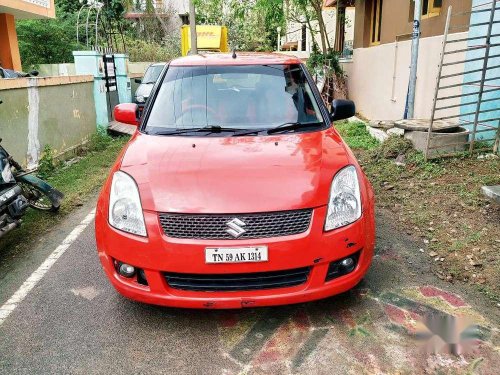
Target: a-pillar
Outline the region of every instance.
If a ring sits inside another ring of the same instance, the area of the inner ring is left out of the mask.
[[[117,86],[119,101],[121,103],[131,103],[131,84],[130,80],[128,76],[128,55],[124,54],[114,54],[115,65]]]
[[[109,122],[109,118],[106,89],[104,77],[104,66],[102,56],[98,51],[73,51],[73,53],[75,64],[75,70],[77,75],[94,75],[94,91],[93,89],[96,116],[97,127],[107,127]]]
[[[17,35],[15,25],[15,19],[13,15],[4,13],[0,13],[0,64],[3,68],[21,71],[21,63],[19,51]]]

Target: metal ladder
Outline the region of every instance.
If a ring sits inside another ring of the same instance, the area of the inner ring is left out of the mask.
[[[482,109],[482,104],[487,103],[492,104],[496,101],[500,101],[500,93],[496,96],[485,99],[482,95],[500,90],[500,85],[488,84],[489,81],[500,80],[500,76],[487,77],[488,71],[500,68],[499,64],[490,66],[489,62],[496,58],[500,58],[500,53],[491,54],[492,48],[500,46],[500,41],[492,44],[492,39],[500,37],[500,33],[492,34],[494,24],[499,24],[500,20],[495,20],[496,11],[500,11],[500,0],[494,0],[472,8],[470,12],[464,12],[453,14],[451,5],[448,9],[437,76],[430,121],[428,130],[427,143],[424,154],[427,160],[432,152],[441,156],[447,156],[456,152],[445,154],[441,153],[437,150],[441,147],[458,146],[468,146],[469,153],[476,151],[493,149],[494,154],[499,151],[500,137],[500,114],[493,114],[493,118],[483,118],[481,114],[493,112],[500,112],[499,104],[490,109]],[[431,145],[431,141],[436,135],[436,121],[448,121],[454,123],[458,126],[471,126],[468,141],[443,145]],[[455,16],[471,16],[475,14],[489,12],[488,22],[469,23],[468,38],[450,38],[450,31],[464,26],[463,25],[450,27],[451,18]],[[482,148],[475,148],[477,141],[477,133],[496,131],[495,137],[488,139],[481,139]],[[477,27],[485,27],[487,31],[484,35],[471,36],[470,30]],[[466,63],[477,62],[482,67],[465,71]],[[480,51],[484,49],[484,54],[478,57],[466,58],[471,51]],[[466,48],[459,48],[447,50],[447,46],[453,46],[459,43],[467,43]],[[466,79],[466,75],[474,74],[480,73],[480,79],[472,80]],[[460,83],[446,84],[446,80],[463,78]],[[462,107],[475,106],[470,112],[462,113]],[[461,92],[453,95],[445,94],[447,90],[460,90]],[[463,88],[473,88],[478,90],[463,93]],[[469,41],[479,41],[478,45],[471,45]],[[459,54],[466,54],[465,58],[455,58]],[[467,116],[473,116],[473,120],[462,120]],[[462,71],[456,71],[461,65],[465,66]],[[487,142],[493,142],[491,148]],[[460,103],[453,103],[457,98]],[[468,97],[472,97],[471,100],[464,100]],[[451,74],[444,71],[452,70]],[[443,111],[449,112],[442,115]],[[449,114],[454,111],[458,113]]]

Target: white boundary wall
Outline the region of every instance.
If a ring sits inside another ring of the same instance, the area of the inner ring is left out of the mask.
[[[343,63],[348,79],[349,98],[356,102],[357,112],[369,119],[384,120],[395,120],[403,118],[405,108],[408,85],[411,48],[411,40],[403,41],[365,48],[355,48],[352,61]],[[419,57],[415,107],[415,118],[430,118],[442,44],[443,35],[420,39]],[[454,39],[465,38],[468,33],[456,33],[448,37]],[[467,47],[462,43],[454,43],[452,49],[459,49]],[[456,61],[464,59],[465,54],[457,54],[453,57]],[[454,68],[456,72],[463,71],[463,64]],[[458,76],[457,84],[462,80],[462,76]],[[455,94],[448,90],[447,95]],[[454,82],[450,79],[446,84]],[[460,93],[460,89],[456,90],[456,93]]]

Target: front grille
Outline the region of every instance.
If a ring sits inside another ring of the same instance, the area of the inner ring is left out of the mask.
[[[177,289],[195,291],[234,291],[257,290],[289,287],[300,285],[306,282],[310,271],[310,267],[289,270],[252,273],[230,274],[192,274],[170,273],[164,273],[165,278],[170,287]]]
[[[231,228],[226,224],[233,219],[239,219],[245,224],[239,226],[245,230],[237,239],[254,239],[293,235],[305,232],[309,227],[312,214],[312,209],[301,210],[248,214],[184,214],[162,213],[159,215],[162,228],[167,236],[176,238],[191,239],[208,239],[212,240],[235,239],[235,237],[227,232]]]

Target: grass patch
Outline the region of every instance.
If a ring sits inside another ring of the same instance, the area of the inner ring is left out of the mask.
[[[378,146],[379,142],[371,136],[368,132],[364,123],[357,121],[350,122],[346,121],[340,121],[335,124],[335,127],[339,132],[346,143],[353,149],[369,150],[374,148]]]
[[[481,186],[485,184],[492,185],[500,184],[500,158],[492,156],[486,158],[466,153],[460,154],[453,158],[432,159],[426,162],[422,153],[413,149],[411,143],[402,137],[392,136],[381,144],[371,138],[362,123],[350,123],[342,122],[336,126],[344,139],[354,150],[360,164],[373,185],[376,195],[377,207],[390,211],[389,215],[394,218],[394,224],[413,236],[428,250],[425,254],[435,251],[440,257],[444,257],[443,262],[432,262],[434,270],[438,277],[454,282],[461,282],[473,284],[485,295],[493,301],[500,302],[500,285],[498,281],[500,274],[500,243],[497,236],[500,207],[493,204],[482,195]]]
[[[85,202],[91,194],[96,192],[103,184],[110,168],[116,159],[119,152],[127,141],[128,137],[113,138],[104,133],[94,135],[84,151],[84,155],[77,158],[74,163],[55,162],[49,152],[44,160],[44,168],[38,172],[50,184],[65,194],[59,213],[40,212],[30,208],[23,217],[23,223],[20,228],[14,230],[0,240],[0,253],[12,247],[23,246],[29,246],[31,241],[47,231],[64,218],[64,216]]]

